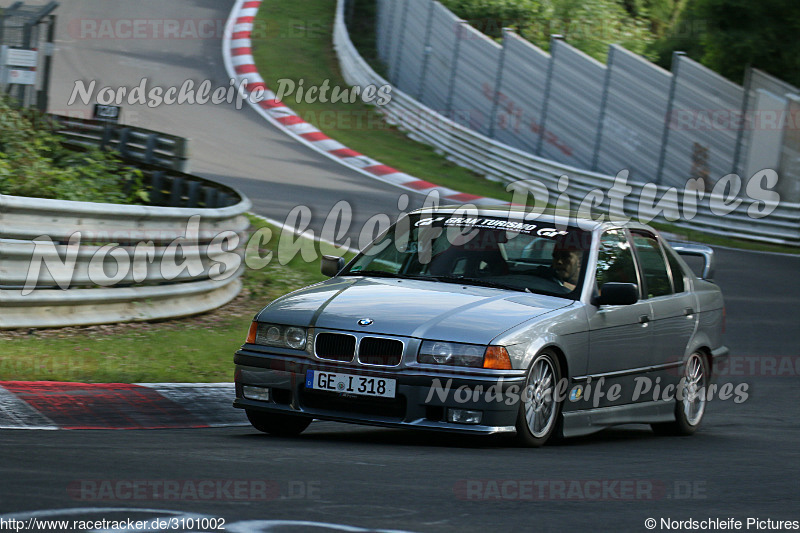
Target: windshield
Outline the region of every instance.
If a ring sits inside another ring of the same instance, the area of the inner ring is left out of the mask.
[[[580,293],[591,234],[575,227],[559,227],[537,221],[525,222],[496,217],[463,217],[452,215],[415,215],[402,220],[353,260],[341,274],[347,276],[397,277],[501,288],[577,299]]]

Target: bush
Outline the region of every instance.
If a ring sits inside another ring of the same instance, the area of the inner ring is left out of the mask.
[[[46,117],[33,113],[32,120],[13,107],[5,99],[0,99],[0,193],[18,196],[122,204],[146,204],[149,198],[143,186],[141,171],[124,164],[114,153],[95,148],[84,151],[75,151],[65,148],[60,137],[53,132]]]
[[[648,51],[655,38],[650,29],[652,25],[650,21],[635,16],[627,11],[624,5],[617,0],[442,0],[444,5],[484,33],[497,39],[502,36],[502,27],[509,27],[544,50],[549,50],[552,35],[561,34],[568,43],[600,61],[605,63],[609,45],[617,43],[636,53],[649,55]],[[638,14],[648,12],[644,3],[640,1],[634,4]]]
[[[442,0],[443,5],[484,33],[494,38],[502,38],[502,28],[507,27],[521,33],[526,29],[537,23],[537,17],[541,10],[541,3],[537,0]]]

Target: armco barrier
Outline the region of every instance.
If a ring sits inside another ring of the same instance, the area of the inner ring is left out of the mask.
[[[464,127],[418,102],[413,97],[394,88],[391,103],[380,108],[388,120],[408,133],[411,138],[431,145],[442,152],[452,161],[482,174],[488,178],[525,187],[525,180],[535,180],[545,185],[551,192],[551,201],[560,195],[558,184],[562,176],[569,176],[568,192],[573,200],[579,201],[592,190],[608,191],[614,183],[614,177],[552,162],[493,140],[481,134]],[[696,215],[689,220],[672,220],[658,215],[657,220],[670,222],[677,226],[696,229],[710,233],[764,242],[800,245],[800,204],[781,203],[766,217],[758,219],[751,218],[746,211],[754,202],[745,200],[734,212],[723,215],[713,214],[709,202],[713,200],[721,204],[725,198],[707,193],[698,204]],[[360,55],[352,43],[345,22],[346,0],[338,0],[334,31],[334,45],[345,80],[351,85],[364,87],[370,85],[383,86],[390,83],[374,71]],[[625,197],[625,212],[631,215],[637,214],[643,194],[646,200],[651,194],[658,200],[664,197],[662,204],[665,213],[681,213],[677,206],[683,201],[683,194],[676,194],[677,202],[672,200],[668,186],[649,186],[641,183],[629,182],[632,191]],[[608,207],[607,194],[604,203],[596,208],[596,212]]]
[[[181,138],[134,128],[107,126],[98,122],[52,116],[58,123],[57,129],[66,139],[65,144],[76,150],[95,145],[112,148],[142,171],[151,201],[149,206],[119,205],[30,198],[0,195],[0,328],[72,326],[177,317],[208,311],[232,300],[241,289],[243,249],[249,221],[245,215],[252,203],[232,188],[179,171],[187,167],[187,141]]]
[[[55,121],[55,129],[70,145],[107,147],[118,152],[127,160],[157,166],[176,171],[188,172],[189,155],[187,139],[137,127],[119,125],[97,120],[91,120],[55,115],[47,115]]]
[[[252,203],[243,197],[236,205],[215,209],[199,209],[119,205],[28,198],[0,195],[0,328],[68,326],[157,319],[200,313],[217,307],[233,299],[240,290],[244,240],[249,221],[245,215]]]

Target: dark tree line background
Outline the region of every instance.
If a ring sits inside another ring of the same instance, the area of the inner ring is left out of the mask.
[[[571,44],[599,60],[605,61],[608,44],[618,43],[666,68],[670,67],[673,51],[685,51],[691,57],[735,82],[742,83],[746,65],[764,70],[796,86],[800,84],[800,1],[796,0],[440,0],[450,9],[492,37],[500,38],[502,26],[511,27],[523,36],[544,49],[548,48],[551,35],[560,33]]]

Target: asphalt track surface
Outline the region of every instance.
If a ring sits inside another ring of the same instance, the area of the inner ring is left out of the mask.
[[[0,431],[0,519],[54,516],[77,518],[140,519],[195,515],[226,519],[227,531],[329,531],[349,527],[417,531],[645,531],[646,518],[797,520],[800,425],[798,421],[798,303],[800,258],[718,250],[718,280],[728,302],[726,342],[739,362],[722,382],[748,383],[749,397],[745,403],[711,402],[702,429],[691,438],[657,438],[646,426],[627,426],[537,450],[516,448],[505,442],[316,422],[298,439],[273,438],[243,427],[191,430],[99,431]],[[281,221],[293,206],[307,204],[322,221],[333,203],[350,199],[356,214],[355,228],[375,212],[392,214],[402,191],[340,167],[275,131],[251,110],[209,105],[161,107],[155,110],[125,110],[129,123],[192,137],[192,171],[234,185],[253,199],[255,212]],[[81,39],[65,30],[69,22],[83,18],[225,19],[233,2],[212,0],[122,2],[117,0],[61,1],[60,25],[51,108],[62,112],[76,79],[97,79],[99,85],[135,85],[145,76],[160,85],[179,85],[186,79],[210,79],[217,85],[227,85],[218,38],[177,40]],[[184,492],[178,498],[138,497],[123,489],[135,480],[153,483],[181,481]],[[245,495],[221,489],[212,498],[192,499],[191,489],[203,481],[250,482]],[[305,521],[319,524],[276,525],[276,521]]]

